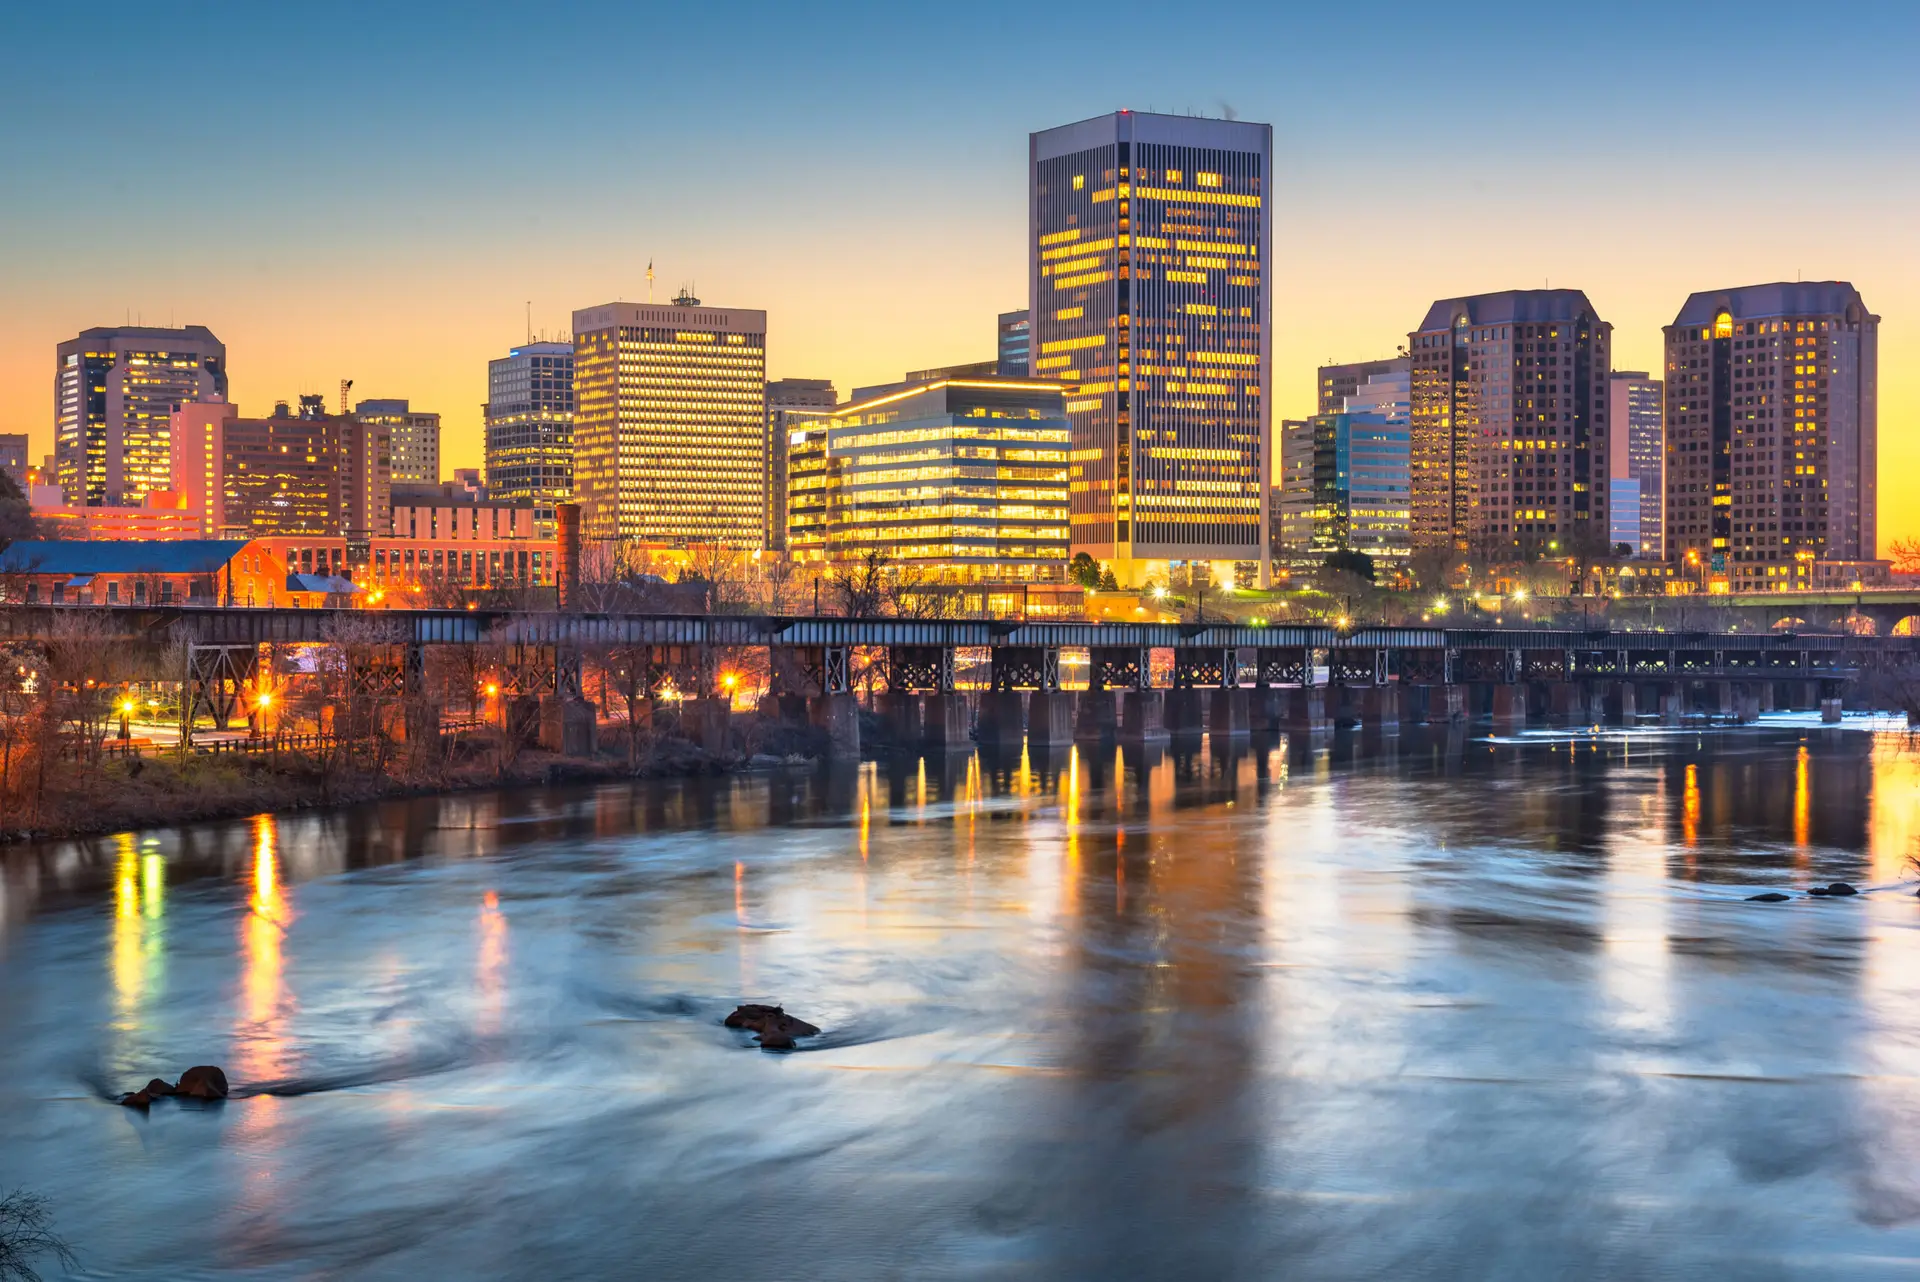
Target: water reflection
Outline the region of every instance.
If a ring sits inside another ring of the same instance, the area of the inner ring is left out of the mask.
[[[1238,745],[909,756],[848,770],[424,800],[46,847],[9,855],[0,1073],[23,1083],[76,1082],[96,1062],[121,1086],[221,1053],[242,1097],[204,1114],[159,1110],[146,1122],[53,1088],[0,1113],[0,1170],[29,1169],[88,1232],[89,1261],[116,1275],[565,1276],[775,1276],[801,1255],[845,1277],[1854,1276],[1868,1259],[1920,1255],[1920,1186],[1911,1121],[1920,1120],[1920,920],[1907,879],[1920,824],[1920,766],[1903,739],[1789,726],[1720,735],[1544,735],[1495,746],[1454,733],[1256,739]],[[827,1026],[823,1048],[784,1058],[750,1051],[717,1023],[733,1001],[772,998]],[[1856,901],[1748,905],[1747,894],[1841,878],[1883,888]],[[778,1225],[784,1250],[766,1259],[711,1223]]]

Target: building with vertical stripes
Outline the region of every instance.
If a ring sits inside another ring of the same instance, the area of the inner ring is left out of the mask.
[[[1107,563],[1123,586],[1203,573],[1216,581],[1267,581],[1271,458],[1271,126],[1262,124],[1123,111],[1032,134],[1030,141],[1030,370],[1033,378],[1065,382],[1074,442],[1070,467],[1072,548]]]

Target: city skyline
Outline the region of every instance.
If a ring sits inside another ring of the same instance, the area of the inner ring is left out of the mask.
[[[605,89],[549,55],[535,61],[516,94],[490,93],[460,60],[497,66],[514,43],[494,16],[472,18],[443,50],[431,12],[397,19],[384,47],[343,54],[340,84],[383,83],[407,61],[410,89],[345,109],[291,101],[221,122],[228,139],[196,179],[234,188],[229,199],[125,205],[159,159],[136,156],[94,173],[64,143],[132,101],[122,78],[140,54],[189,53],[182,36],[131,17],[86,65],[52,74],[44,53],[70,35],[68,15],[10,14],[0,107],[37,128],[7,131],[0,157],[21,180],[9,193],[0,267],[14,305],[0,321],[0,431],[29,433],[34,458],[51,451],[53,409],[45,356],[57,341],[100,324],[206,324],[229,346],[233,400],[258,407],[354,379],[356,395],[406,398],[444,414],[447,466],[479,464],[487,361],[527,336],[563,331],[571,310],[610,298],[645,302],[650,261],[659,303],[681,286],[769,310],[768,377],[819,376],[850,389],[943,361],[992,358],[987,323],[1025,303],[1026,134],[1121,107],[1227,114],[1275,125],[1273,422],[1312,414],[1318,364],[1390,357],[1433,299],[1545,286],[1583,290],[1614,327],[1615,367],[1658,369],[1662,328],[1694,291],[1795,279],[1851,281],[1888,320],[1882,351],[1883,468],[1920,465],[1920,444],[1906,428],[1920,406],[1909,317],[1920,308],[1920,282],[1903,227],[1917,187],[1907,140],[1864,124],[1909,116],[1916,92],[1897,65],[1920,20],[1892,7],[1854,14],[1813,52],[1796,49],[1784,7],[1711,5],[1662,19],[1657,44],[1637,31],[1656,9],[1626,5],[1600,30],[1576,16],[1535,15],[1532,35],[1510,35],[1513,6],[1489,5],[1469,15],[1402,13],[1390,24],[1289,10],[1232,9],[1248,37],[1125,82],[1082,71],[1033,77],[1058,16],[1041,19],[1029,46],[962,31],[958,44],[1020,90],[978,99],[956,66],[922,79],[923,100],[903,107],[868,89],[830,94],[807,85],[807,49],[841,58],[909,39],[777,16],[728,51],[748,87],[684,131],[647,129],[644,116],[674,110],[670,83]],[[1751,128],[1753,102],[1683,93],[1690,46],[1793,59],[1799,71],[1766,90],[1769,147],[1819,156],[1848,192],[1811,238],[1792,202],[1739,200],[1736,218],[1702,219],[1751,179],[1737,147],[1667,156],[1674,111],[1684,105],[1689,131],[1728,134]],[[1473,163],[1441,162],[1405,144],[1406,116],[1479,58],[1538,56],[1541,83],[1567,70],[1557,42],[1577,28],[1593,97],[1580,106],[1541,105],[1529,130],[1477,137]],[[620,107],[548,152],[555,187],[476,203],[459,194],[499,147],[550,135],[550,121],[591,103]],[[237,63],[329,26],[326,9],[304,16],[230,14]],[[277,196],[340,173],[398,196],[352,212]],[[1329,47],[1364,48],[1378,81],[1365,102],[1324,95],[1340,78],[1308,54]],[[686,16],[648,17],[692,57],[718,56],[718,38]],[[627,176],[576,191],[565,178],[612,144]],[[1920,533],[1920,517],[1887,512],[1880,540]],[[621,228],[615,236],[568,236],[575,213]],[[1424,215],[1445,212],[1446,244],[1418,233]],[[839,190],[853,176],[886,199],[848,200]],[[589,64],[618,39],[570,42]],[[831,165],[797,145],[810,134],[828,140]],[[557,48],[585,14],[554,18]],[[757,194],[782,190],[777,213]],[[780,119],[756,118],[777,97]]]

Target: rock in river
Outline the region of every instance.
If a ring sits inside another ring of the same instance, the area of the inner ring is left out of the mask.
[[[204,1100],[226,1099],[229,1093],[229,1085],[223,1070],[216,1066],[194,1066],[181,1075],[174,1092],[181,1096]]]
[[[782,1007],[756,1004],[745,1004],[738,1007],[723,1021],[726,1027],[756,1032],[758,1044],[767,1049],[795,1049],[795,1038],[817,1035],[820,1031],[819,1027],[786,1014]]]
[[[1811,895],[1823,897],[1840,897],[1853,896],[1859,893],[1855,887],[1848,883],[1838,881],[1823,887],[1812,887],[1809,892]]]
[[[1778,892],[1769,892],[1747,897],[1747,901],[1772,903],[1789,901],[1790,895]]]

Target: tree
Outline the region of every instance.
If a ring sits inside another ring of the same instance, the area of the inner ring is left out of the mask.
[[[0,552],[15,541],[32,540],[39,536],[28,500],[10,474],[0,470]]]
[[[1071,580],[1086,589],[1098,590],[1101,579],[1100,565],[1087,552],[1081,552],[1074,555],[1068,566],[1068,575]]]
[[[1462,561],[1461,557],[1450,548],[1435,545],[1415,549],[1409,560],[1409,572],[1420,587],[1430,591],[1443,591],[1449,587]]]
[[[1888,549],[1889,558],[1892,562],[1893,572],[1901,574],[1920,574],[1920,539],[1911,538],[1893,540]]]
[[[1350,573],[1370,583],[1375,581],[1375,567],[1373,558],[1365,553],[1349,549],[1341,549],[1329,554],[1323,561],[1323,570]]]
[[[876,547],[868,551],[857,561],[846,563],[837,568],[830,585],[844,616],[852,618],[879,617],[889,600],[890,590],[888,568],[891,562],[890,555]]]
[[[32,1266],[33,1259],[50,1254],[62,1265],[70,1268],[78,1263],[74,1253],[52,1229],[52,1218],[45,1197],[15,1188],[0,1198],[0,1282],[39,1282],[40,1276]]]
[[[1101,571],[1098,586],[1098,590],[1105,592],[1116,592],[1120,590],[1115,575],[1111,568]]]

